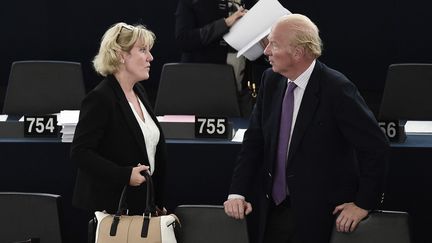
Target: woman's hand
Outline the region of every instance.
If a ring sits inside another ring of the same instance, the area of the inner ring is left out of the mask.
[[[129,185],[134,186],[138,186],[142,184],[142,183],[146,181],[145,177],[140,173],[148,173],[149,166],[142,165],[138,164],[138,166],[134,167],[132,170],[132,172],[130,178]]]

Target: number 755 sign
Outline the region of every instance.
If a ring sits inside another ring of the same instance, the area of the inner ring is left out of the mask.
[[[228,138],[229,134],[229,128],[228,119],[224,117],[195,117],[195,137],[198,138]]]

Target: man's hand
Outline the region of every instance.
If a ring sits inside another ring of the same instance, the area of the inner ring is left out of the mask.
[[[340,213],[336,220],[336,227],[337,231],[342,232],[353,232],[356,228],[360,221],[368,215],[368,211],[357,206],[352,202],[348,203],[345,203],[340,205],[336,207],[332,214],[336,214],[340,211]]]
[[[228,200],[224,202],[224,208],[227,215],[236,219],[243,219],[245,215],[247,215],[252,211],[252,207],[250,203],[245,201],[245,200],[237,198],[233,199],[228,199]]]

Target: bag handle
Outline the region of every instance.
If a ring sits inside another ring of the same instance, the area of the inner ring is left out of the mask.
[[[155,213],[157,212],[155,204],[155,195],[152,177],[148,174],[149,173],[144,172],[144,176],[146,180],[147,184],[146,201],[146,207],[144,213],[150,215],[151,213]]]
[[[143,174],[144,178],[145,176],[147,189],[146,196],[146,202],[145,213],[148,214],[156,212],[155,200],[154,191],[153,181],[151,176],[148,173],[144,172]],[[118,207],[115,215],[119,217],[121,216],[124,209],[126,209],[125,200],[126,202],[126,194],[128,186],[129,185],[125,185],[122,190],[122,191],[118,205]]]
[[[144,219],[143,226],[141,234],[142,237],[146,237],[147,235],[149,223],[152,213],[156,214],[156,209],[154,195],[154,190],[152,178],[148,173],[144,172],[143,174],[144,178],[145,176],[147,189],[146,196],[146,207],[143,215]],[[125,207],[126,193],[128,185],[124,185],[119,202],[117,211],[113,218],[113,223],[112,221],[110,232],[110,236],[115,236],[119,222],[120,222],[120,218]]]
[[[143,223],[141,232],[141,236],[142,238],[146,238],[148,234],[150,220],[153,212],[156,216],[157,211],[156,210],[154,197],[154,191],[153,182],[151,177],[148,173],[144,173],[144,177],[146,178],[147,184],[147,190],[146,195],[147,193],[146,202],[146,206],[143,217]]]

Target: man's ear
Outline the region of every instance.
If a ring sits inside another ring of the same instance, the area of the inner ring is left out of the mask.
[[[298,46],[296,47],[295,48],[295,52],[294,54],[296,58],[300,58],[304,56],[306,52],[305,51],[304,47]]]

